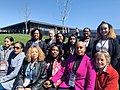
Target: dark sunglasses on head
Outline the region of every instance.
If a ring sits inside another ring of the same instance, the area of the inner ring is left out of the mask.
[[[12,47],[15,49],[22,49],[19,47]]]

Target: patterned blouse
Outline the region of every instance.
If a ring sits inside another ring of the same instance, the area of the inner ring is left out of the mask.
[[[58,62],[58,60],[54,60],[52,70],[52,76],[51,77],[55,75],[58,71],[60,68],[61,70],[62,65],[61,67],[61,62]],[[55,88],[56,87],[60,85],[62,81],[61,80],[60,78],[59,80],[56,80],[58,81],[54,83]],[[51,63],[47,63],[47,70],[48,68],[50,64]],[[50,77],[50,79],[51,79],[51,78]]]

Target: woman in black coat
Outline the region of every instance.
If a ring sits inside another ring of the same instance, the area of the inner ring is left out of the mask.
[[[26,56],[25,60],[22,66],[18,75],[15,84],[16,82],[16,86],[17,90],[23,90],[21,89],[25,90],[23,89],[28,90],[42,90],[42,85],[44,81],[45,81],[47,76],[46,69],[46,64],[44,60],[45,57],[44,54],[41,49],[37,46],[33,46],[29,48],[27,53]]]
[[[72,34],[71,34],[68,39],[68,41],[64,46],[63,48],[64,52],[64,58],[66,59],[70,56],[68,55],[73,55],[76,51],[77,42],[77,38],[76,35]]]
[[[100,22],[102,23],[98,26],[97,31],[97,40],[95,40],[93,50],[93,56],[97,51],[104,50],[108,51],[111,57],[111,64],[116,70],[116,66],[120,59],[120,47],[118,39],[116,39],[116,35],[112,26],[112,25],[109,24],[109,23],[102,21],[104,22]]]

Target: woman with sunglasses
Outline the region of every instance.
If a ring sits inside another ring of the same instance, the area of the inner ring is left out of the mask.
[[[93,65],[92,60],[90,60],[90,58],[85,54],[85,50],[86,50],[84,42],[80,41],[77,44],[77,49],[75,54],[68,57],[68,60],[67,58],[66,62],[62,68],[49,80],[45,82],[45,84],[48,88],[49,87],[55,82],[59,79],[61,78],[62,82],[59,87],[58,90],[94,90],[95,82],[96,75],[94,66]],[[67,79],[64,79],[65,78]]]
[[[46,69],[46,64],[44,60],[45,56],[41,48],[38,47],[40,46],[31,46],[28,50],[26,54],[26,58],[25,59],[18,75],[16,79],[15,84],[16,84],[13,89],[22,90],[42,90],[42,85],[44,81],[45,81],[47,76]]]
[[[15,82],[16,76],[17,76],[20,69],[25,56],[24,51],[23,53],[24,45],[22,42],[15,42],[14,46],[14,50],[11,52],[8,60],[8,64],[9,66],[8,67],[7,74],[1,78],[0,79],[0,90],[7,90],[5,89],[10,90],[11,90],[13,86],[14,80]]]
[[[13,50],[13,46],[14,40],[12,36],[7,36],[6,38],[5,36],[4,43],[6,45],[1,46],[0,49],[0,78],[5,75],[6,75],[8,66],[8,58],[10,54]]]

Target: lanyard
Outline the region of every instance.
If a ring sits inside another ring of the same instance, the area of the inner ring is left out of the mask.
[[[105,40],[105,41],[102,45],[102,39],[101,42],[101,51],[107,41],[109,39]]]

